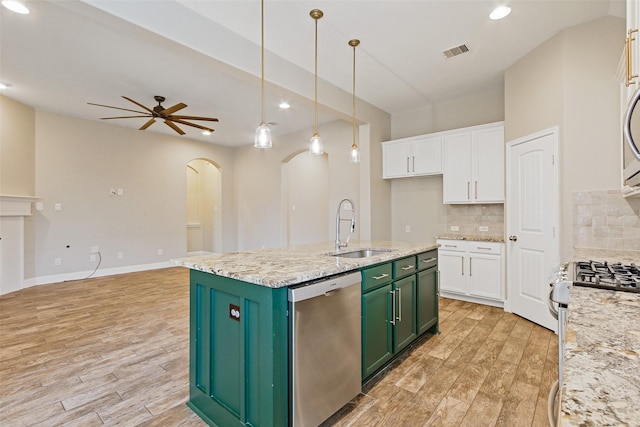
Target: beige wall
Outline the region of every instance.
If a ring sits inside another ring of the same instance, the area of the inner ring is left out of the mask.
[[[0,194],[5,195],[35,196],[35,110],[32,108],[4,96],[0,95]]]
[[[222,218],[223,226],[222,245],[224,250],[235,250],[235,217],[233,209],[233,150],[176,136],[161,135],[150,131],[141,131],[103,123],[36,111],[36,192],[42,199],[44,210],[36,212],[26,223],[27,233],[34,236],[33,247],[26,247],[27,278],[53,276],[67,273],[92,271],[96,264],[90,261],[90,246],[98,246],[102,256],[101,269],[158,263],[186,255],[186,163],[197,158],[208,159],[220,165],[222,176]],[[123,196],[111,195],[110,190],[122,188]],[[54,258],[62,259],[62,265],[54,266]],[[58,212],[53,208],[59,202],[63,208]],[[123,252],[123,259],[117,259],[117,252]],[[158,256],[158,249],[163,249],[163,254]]]
[[[492,90],[482,91],[464,98],[430,105],[392,115],[392,139],[397,139],[458,128],[495,122],[504,120],[505,115],[504,96],[504,91],[502,87]]]
[[[568,259],[572,250],[572,226],[573,194],[577,192],[599,190],[620,190],[620,161],[621,145],[620,138],[619,81],[616,75],[618,65],[623,51],[625,24],[624,20],[612,17],[607,17],[567,29],[546,42],[505,71],[505,138],[507,142],[550,127],[559,126],[559,149],[560,253],[561,259]]]

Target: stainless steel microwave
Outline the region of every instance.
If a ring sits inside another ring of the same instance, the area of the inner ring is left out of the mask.
[[[623,128],[623,176],[624,184],[633,187],[640,187],[640,106],[636,112],[636,107],[640,98],[640,90],[636,90],[630,102],[624,119]]]

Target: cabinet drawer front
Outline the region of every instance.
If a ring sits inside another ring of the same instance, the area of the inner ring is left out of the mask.
[[[450,251],[467,251],[467,241],[463,240],[442,240],[438,239],[436,243],[440,245],[440,249]]]
[[[417,255],[417,267],[419,271],[429,268],[433,267],[437,265],[437,250],[427,252],[423,253]]]
[[[393,262],[393,277],[398,278],[406,276],[415,273],[417,269],[416,264],[416,256],[410,256]]]
[[[363,279],[362,288],[363,291],[367,291],[378,287],[392,280],[392,263],[387,263],[376,266],[368,268],[362,270]]]
[[[502,248],[503,244],[494,242],[485,242],[469,241],[469,252],[477,253],[494,254],[498,255],[502,253]]]

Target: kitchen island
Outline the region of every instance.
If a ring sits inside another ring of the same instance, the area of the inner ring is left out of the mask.
[[[568,309],[564,371],[564,385],[561,391],[561,410],[558,425],[566,426],[640,426],[640,294],[573,286],[570,291]]]
[[[366,375],[370,376],[382,369],[413,340],[426,331],[437,332],[437,264],[436,245],[381,241],[351,242],[340,253],[364,249],[382,249],[370,257],[354,258],[337,256],[333,242],[281,248],[200,256],[175,260],[177,264],[190,268],[190,397],[188,406],[210,425],[290,426],[290,333],[288,288],[353,271],[361,271],[363,282],[363,363],[368,364],[366,354],[382,350],[386,353],[379,357],[375,354]],[[398,345],[395,329],[391,329],[394,322],[383,319],[370,320],[378,314],[377,307],[382,307],[385,316],[391,309],[390,303],[378,304],[376,290],[387,296],[386,287],[394,290],[400,286],[408,286],[402,294],[403,298],[410,297],[411,304],[402,304],[402,310],[409,310],[404,317],[410,336]],[[386,331],[370,331],[367,325],[383,325]],[[380,336],[379,342],[365,343],[367,336]],[[371,279],[381,277],[380,284],[372,284]]]

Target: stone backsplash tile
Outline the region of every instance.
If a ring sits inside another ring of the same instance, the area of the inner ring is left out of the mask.
[[[447,204],[446,207],[447,227],[446,234],[451,235],[477,235],[489,237],[502,237],[504,234],[504,204],[463,205]],[[488,231],[480,231],[479,226],[487,227]],[[458,231],[451,230],[452,226],[460,227]]]
[[[640,250],[640,198],[624,198],[619,190],[605,191],[579,192],[573,194],[573,235],[574,247],[634,250]]]

